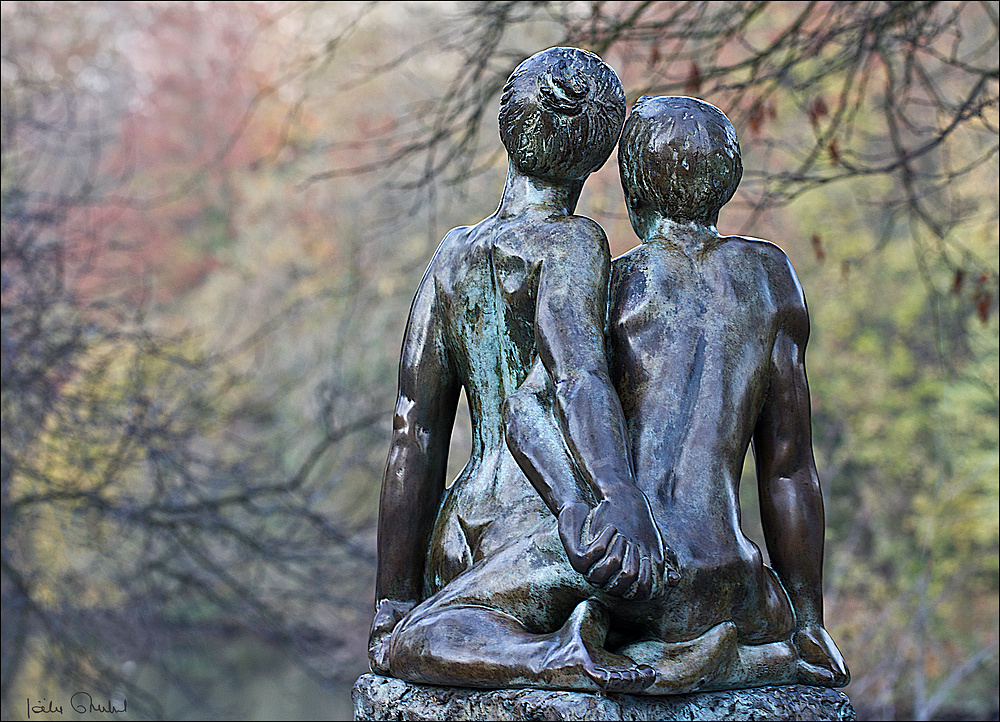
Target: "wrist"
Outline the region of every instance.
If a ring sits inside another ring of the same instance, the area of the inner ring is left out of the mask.
[[[644,495],[634,484],[631,480],[619,479],[612,483],[604,483],[597,491],[597,498],[598,502],[606,502],[617,506],[632,505],[638,502],[645,505],[646,500]]]

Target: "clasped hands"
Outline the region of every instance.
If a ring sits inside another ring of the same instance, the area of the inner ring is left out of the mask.
[[[561,508],[558,515],[558,528],[570,565],[591,583],[609,594],[631,600],[647,599],[664,584],[674,586],[680,579],[676,558],[671,550],[664,545],[645,496],[637,488],[621,492],[592,508],[583,502],[569,502]],[[382,599],[377,602],[369,643],[369,655],[372,669],[383,674],[389,674],[387,655],[389,638],[396,625],[415,606],[417,602]]]
[[[640,489],[627,489],[593,507],[581,502],[569,502],[560,509],[558,515],[558,530],[571,566],[591,583],[609,594],[631,600],[647,599],[665,584],[671,586],[681,580],[676,557],[664,543],[652,516],[648,501]]]

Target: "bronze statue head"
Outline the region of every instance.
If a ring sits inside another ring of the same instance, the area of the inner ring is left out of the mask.
[[[500,136],[516,169],[528,175],[563,181],[580,181],[601,167],[610,155],[618,140],[625,115],[625,94],[616,73],[595,54],[575,48],[555,47],[538,53],[523,61],[510,76],[503,90],[499,114]]]
[[[735,129],[724,113],[711,104],[694,98],[678,96],[649,97],[644,95],[635,104],[624,128],[618,152],[621,178],[630,215],[634,218],[654,213],[679,222],[715,223],[719,210],[733,196],[742,176],[742,163]]]

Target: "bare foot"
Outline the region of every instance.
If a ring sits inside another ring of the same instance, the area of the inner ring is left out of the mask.
[[[605,607],[595,600],[591,599],[580,603],[562,628],[552,635],[553,649],[546,656],[541,674],[543,678],[550,678],[554,686],[577,687],[571,680],[582,675],[592,681],[600,691],[623,694],[635,694],[649,687],[656,680],[656,671],[648,665],[638,664],[628,657],[611,653],[603,648],[609,625],[608,613]]]
[[[404,602],[386,599],[381,599],[377,603],[373,622],[371,628],[369,642],[369,658],[372,671],[379,674],[389,675],[388,649],[391,632],[402,618],[417,604],[411,601]]]
[[[818,625],[811,625],[796,632],[792,639],[793,644],[798,655],[798,681],[803,684],[836,687],[846,686],[850,680],[850,674],[843,656],[834,641],[823,627]]]
[[[657,674],[655,683],[645,693],[655,695],[687,693],[711,686],[719,677],[727,677],[738,664],[739,659],[736,626],[731,622],[724,622],[713,627],[695,639],[678,643],[669,643],[657,640],[650,640],[629,645],[620,651],[633,659],[655,668]]]

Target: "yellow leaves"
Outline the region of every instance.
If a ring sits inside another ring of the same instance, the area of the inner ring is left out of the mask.
[[[51,609],[69,601],[80,606],[113,606],[124,602],[117,580],[129,558],[119,523],[110,511],[149,495],[144,463],[150,451],[144,430],[155,424],[168,429],[173,410],[168,390],[175,385],[174,364],[162,348],[153,351],[123,332],[123,338],[96,343],[83,352],[73,374],[52,391],[59,395],[29,453],[20,458],[12,473],[9,502],[20,537],[18,544],[31,557],[33,601]],[[180,357],[185,350],[177,346],[169,352]]]
[[[122,473],[140,459],[141,452],[130,432],[130,424],[149,412],[150,399],[144,390],[155,389],[164,368],[163,360],[153,356],[143,356],[138,348],[106,342],[88,350],[72,379],[67,379],[60,390],[60,401],[46,421],[43,433],[37,442],[34,464],[35,487],[22,490],[27,493],[44,490],[68,496],[90,494],[111,498],[122,479]]]
[[[898,342],[893,344],[888,360],[887,369],[892,378],[896,380],[907,380],[916,373],[917,369],[911,351],[903,344]]]
[[[866,329],[857,335],[854,342],[854,350],[863,355],[874,357],[881,356],[882,346],[882,340],[875,329]]]
[[[81,607],[111,607],[122,603],[124,599],[115,577],[116,567],[108,564],[108,554],[116,540],[109,524],[104,520],[86,517],[77,513],[79,504],[63,503],[45,506],[39,509],[31,533],[37,573],[34,580],[34,602],[42,606],[56,608],[68,597]]]

